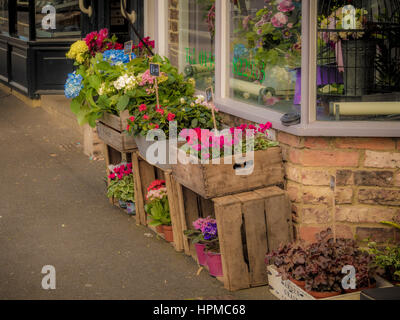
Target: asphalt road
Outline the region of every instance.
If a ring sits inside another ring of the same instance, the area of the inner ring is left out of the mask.
[[[191,258],[174,251],[171,245],[158,238],[147,228],[136,226],[135,220],[111,205],[105,195],[105,161],[92,161],[82,153],[83,140],[78,134],[56,121],[53,115],[49,115],[40,108],[32,109],[13,96],[0,91],[0,299],[196,299],[272,299],[266,287],[257,288],[233,293],[228,292],[219,281],[211,277],[204,270],[197,276],[198,266]],[[56,271],[56,290],[46,290],[42,289],[42,268],[47,265],[54,266]]]

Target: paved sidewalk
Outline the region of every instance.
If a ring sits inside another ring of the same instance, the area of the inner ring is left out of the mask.
[[[105,194],[104,161],[91,161],[83,154],[81,137],[67,128],[62,126],[40,108],[34,109],[27,106],[13,96],[8,95],[0,90],[0,299],[183,299],[231,297],[241,299],[272,299],[266,287],[231,293],[225,290],[220,282],[212,278],[204,271],[197,275],[198,267],[192,259],[181,253],[176,253],[171,246],[162,240],[144,235],[153,233],[146,228],[136,226],[135,220],[109,204]],[[57,289],[46,291],[41,288],[42,275],[41,270],[44,265],[52,265],[56,268]]]

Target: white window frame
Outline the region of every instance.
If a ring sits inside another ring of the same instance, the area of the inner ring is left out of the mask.
[[[290,133],[299,136],[335,136],[372,137],[400,137],[400,121],[317,121],[316,116],[316,94],[317,90],[316,81],[317,64],[316,60],[317,44],[317,0],[302,0],[302,69],[309,72],[303,72],[302,81],[301,124],[289,127],[283,126],[280,120],[283,114],[266,108],[237,101],[229,97],[230,72],[229,68],[230,54],[229,46],[230,32],[230,0],[216,0],[215,66],[215,102],[218,109],[223,112],[257,123],[263,123],[270,121],[275,129]],[[158,48],[157,52],[164,55],[168,55],[168,0],[158,0],[157,38]]]

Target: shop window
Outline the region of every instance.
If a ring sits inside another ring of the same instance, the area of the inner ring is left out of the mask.
[[[75,38],[81,36],[81,27],[80,22],[81,16],[81,12],[79,8],[79,0],[36,0],[35,5],[35,16],[36,38]]]
[[[215,44],[215,0],[189,0],[187,1],[180,1],[176,8],[171,8],[169,14],[169,57],[172,63],[178,67],[180,72],[184,73],[187,78],[194,78],[196,82],[196,89],[203,91],[209,87],[214,87],[215,77],[215,58],[214,54]]]
[[[9,28],[8,9],[8,0],[0,0],[0,34],[3,34],[8,35],[9,33]]]
[[[383,0],[360,0],[350,1],[346,0],[326,1],[318,0],[318,35],[317,58],[317,120],[400,120],[400,0],[387,1]]]
[[[16,29],[18,37],[23,40],[28,41],[29,39],[29,2],[27,1],[17,0],[17,25]]]
[[[284,113],[298,111],[300,110],[301,91],[301,1],[259,0],[232,0],[230,7],[230,59],[229,63],[230,73],[230,97],[243,102],[260,106]]]

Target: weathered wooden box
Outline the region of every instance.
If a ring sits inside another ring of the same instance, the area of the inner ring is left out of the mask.
[[[275,187],[270,187],[249,192],[213,199],[221,252],[225,287],[229,290],[233,291],[267,284],[267,275],[265,263],[265,256],[267,252],[278,248],[281,243],[288,243],[293,241],[293,231],[290,201],[285,191]]]
[[[280,300],[360,300],[361,295],[361,291],[345,294],[328,298],[321,299],[317,299],[312,296],[305,291],[290,280],[283,280],[274,266],[271,265],[267,267],[268,277],[268,281],[270,292]],[[377,275],[376,279],[378,288],[392,287],[392,284]]]
[[[134,137],[126,135],[124,132],[127,126],[127,116],[120,116],[120,117],[107,113],[105,113],[102,119],[97,122],[97,132],[100,139],[104,141],[105,144],[109,145],[115,149],[121,152],[127,152],[137,148],[137,146]]]
[[[284,172],[282,156],[282,152],[280,147],[274,147],[266,150],[254,152],[254,156],[253,169],[251,174],[245,174],[246,166],[251,169],[251,164],[244,161],[236,164],[233,157],[222,158],[219,164],[201,164],[193,156],[189,157],[187,163],[181,163],[178,159],[185,159],[186,153],[180,149],[177,150],[178,156],[177,164],[172,165],[172,172],[177,181],[183,185],[206,199],[214,198],[237,193],[244,192],[260,188],[283,184],[284,178]]]

